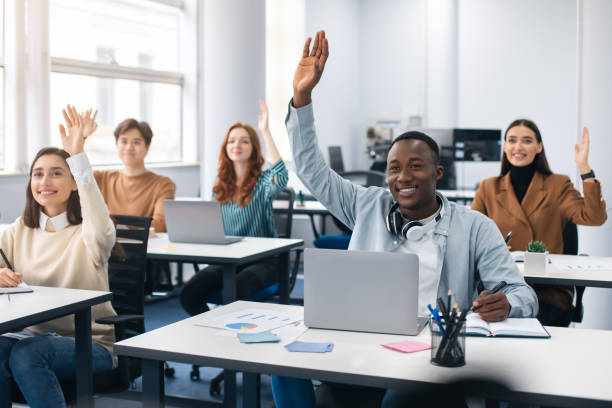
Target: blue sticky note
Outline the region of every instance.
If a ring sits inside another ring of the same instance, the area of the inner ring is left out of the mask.
[[[294,342],[285,346],[286,349],[291,352],[302,352],[319,353],[332,352],[334,345],[333,343],[325,342],[320,343],[318,342],[312,342],[294,341]]]
[[[267,332],[255,333],[238,333],[237,336],[241,343],[270,343],[279,342],[280,338],[276,334],[266,331]]]

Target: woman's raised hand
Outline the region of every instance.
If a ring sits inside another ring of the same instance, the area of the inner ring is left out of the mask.
[[[293,105],[297,107],[305,106],[311,102],[311,95],[312,91],[319,81],[322,75],[329,52],[328,41],[325,37],[325,31],[318,31],[313,42],[312,50],[310,50],[311,37],[307,39],[304,46],[302,56],[299,62],[294,76],[293,85],[294,90]]]
[[[575,144],[575,160],[581,174],[590,173],[591,169],[588,163],[588,157],[590,142],[590,138],[588,128],[584,127],[583,129],[581,142],[580,145]]]
[[[86,139],[97,130],[98,125],[95,120],[97,115],[98,111],[93,112],[93,117],[92,114],[92,109],[89,109],[84,112],[80,114],[80,118],[83,125],[83,137]]]
[[[85,139],[84,134],[84,126],[78,113],[75,107],[68,104],[62,111],[66,125],[66,129],[61,123],[59,126],[63,149],[73,156],[79,153],[83,152]]]
[[[263,100],[259,100],[260,107],[261,109],[261,113],[258,117],[258,127],[262,133],[269,131],[269,114],[268,107],[264,100],[262,99]]]

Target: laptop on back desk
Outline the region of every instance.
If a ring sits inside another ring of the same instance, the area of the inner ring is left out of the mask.
[[[226,237],[224,231],[222,216],[219,202],[215,201],[189,200],[164,200],[163,204],[169,240],[173,242],[193,243],[202,244],[228,244],[239,241],[243,237]]]

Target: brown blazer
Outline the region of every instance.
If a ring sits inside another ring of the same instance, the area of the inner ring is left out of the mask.
[[[517,200],[508,171],[507,175],[488,178],[481,183],[472,204],[472,208],[486,215],[494,221],[504,236],[512,230],[512,239],[510,243],[513,250],[524,250],[531,239],[544,242],[550,253],[562,253],[563,247],[562,231],[568,220],[579,225],[601,225],[607,220],[606,207],[602,196],[600,183],[583,183],[584,197],[576,190],[568,176],[555,174],[545,175],[536,171],[521,204]],[[533,285],[540,301],[544,300],[564,310],[569,310],[573,296],[573,288],[564,286]]]

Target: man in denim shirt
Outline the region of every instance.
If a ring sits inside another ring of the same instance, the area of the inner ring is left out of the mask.
[[[477,212],[450,202],[436,191],[436,182],[442,177],[443,169],[438,164],[438,147],[432,139],[419,132],[408,132],[393,141],[387,157],[387,182],[390,189],[358,186],[344,179],[328,167],[317,145],[311,96],[312,91],[320,79],[328,56],[328,42],[323,31],[317,33],[313,46],[310,51],[310,38],[306,43],[293,82],[294,94],[286,120],[286,124],[298,176],[311,193],[336,217],[353,231],[348,250],[389,251],[402,251],[418,253],[420,272],[419,298],[424,297],[430,302],[452,290],[459,308],[463,309],[471,305],[478,306],[481,317],[487,321],[501,321],[509,317],[536,317],[538,310],[536,294],[526,283],[514,263],[499,230],[492,220]],[[277,407],[292,406],[313,406],[312,386],[302,380],[273,377],[273,390]],[[486,290],[478,294],[478,284],[490,289],[503,280],[508,284],[499,292],[492,294]],[[420,222],[420,233],[415,236],[406,226],[412,221]]]

